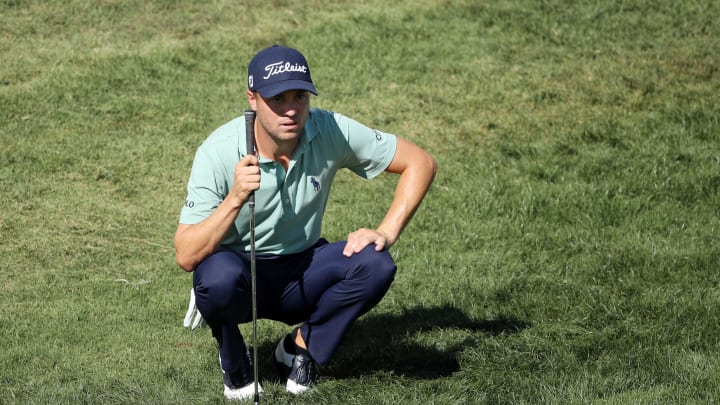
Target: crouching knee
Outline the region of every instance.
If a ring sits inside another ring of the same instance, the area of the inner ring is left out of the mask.
[[[359,277],[366,280],[368,291],[376,291],[377,293],[384,294],[390,286],[394,279],[397,269],[397,267],[391,255],[387,250],[379,251],[375,251],[374,246],[370,246],[361,252],[360,257],[362,264]]]
[[[202,315],[208,320],[225,311],[229,307],[237,304],[243,289],[242,270],[243,264],[235,254],[230,252],[218,252],[207,259],[198,266],[194,274],[194,284],[196,299],[196,304]]]

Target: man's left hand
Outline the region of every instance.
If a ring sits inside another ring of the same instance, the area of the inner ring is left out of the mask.
[[[348,234],[347,242],[343,251],[344,256],[349,257],[356,253],[358,253],[371,244],[375,244],[375,250],[380,251],[385,249],[389,249],[392,243],[387,235],[383,231],[364,228],[362,228]]]

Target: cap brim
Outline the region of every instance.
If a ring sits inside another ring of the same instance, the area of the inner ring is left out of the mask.
[[[308,91],[317,96],[317,91],[312,83],[304,80],[287,80],[284,81],[268,85],[262,88],[256,89],[263,98],[270,98],[289,90],[303,90]]]

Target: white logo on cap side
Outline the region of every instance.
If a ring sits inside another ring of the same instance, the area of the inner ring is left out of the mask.
[[[282,61],[267,65],[264,70],[268,73],[263,79],[266,80],[271,77],[282,73],[289,72],[296,72],[307,73],[308,68],[304,65],[296,64],[292,64],[289,62],[285,62]]]

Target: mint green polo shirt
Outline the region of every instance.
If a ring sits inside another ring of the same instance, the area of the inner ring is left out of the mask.
[[[322,221],[334,177],[339,169],[347,168],[363,178],[370,179],[382,173],[392,161],[397,147],[397,136],[369,128],[343,115],[319,109],[311,109],[305,127],[287,170],[279,163],[260,157],[261,179],[260,189],[256,191],[255,220],[256,252],[261,253],[284,254],[296,253],[311,247],[321,236]],[[206,139],[196,152],[187,188],[188,194],[178,222],[185,224],[196,224],[207,218],[226,197],[234,182],[234,169],[241,156],[246,154],[244,117],[241,116],[221,126]],[[249,251],[249,208],[244,204],[234,223],[221,244],[239,252]]]

